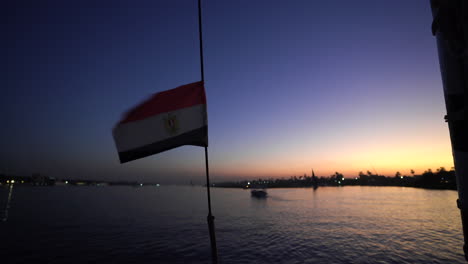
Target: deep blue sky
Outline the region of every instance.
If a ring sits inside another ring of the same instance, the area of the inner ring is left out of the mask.
[[[354,176],[360,171],[375,168],[379,173],[391,174],[398,170],[407,173],[412,167],[419,174],[424,168],[452,167],[448,130],[442,118],[445,112],[435,40],[430,31],[432,19],[429,1],[378,1],[372,0],[350,1],[261,1],[257,0],[227,1],[205,0],[203,4],[205,71],[209,116],[210,161],[214,180],[230,177],[275,177],[301,175],[313,167],[319,175],[328,175],[336,171],[344,172],[345,176]],[[203,181],[204,165],[203,148],[185,147],[123,165],[119,164],[111,133],[112,128],[123,112],[153,93],[200,80],[198,35],[197,2],[185,0],[167,1],[71,1],[11,1],[3,28],[6,59],[0,104],[3,121],[0,143],[0,172],[23,174],[38,172],[57,177],[145,180],[172,182]]]

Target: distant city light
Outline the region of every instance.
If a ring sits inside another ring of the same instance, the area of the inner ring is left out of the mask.
[[[13,180],[9,181],[13,184],[16,182]]]
[[[248,185],[250,185],[250,182],[247,182]]]
[[[159,185],[161,184],[156,184],[157,187],[161,186]]]
[[[341,181],[338,181],[338,184],[341,184]]]
[[[142,182],[141,184],[140,182],[140,186],[143,186]]]
[[[65,181],[65,184],[68,184],[68,181]]]
[[[403,176],[400,176],[401,179],[403,179]]]
[[[9,179],[8,181],[7,179],[6,183],[10,183]]]

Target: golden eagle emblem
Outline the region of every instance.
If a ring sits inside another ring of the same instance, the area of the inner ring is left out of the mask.
[[[164,124],[167,132],[171,135],[172,135],[176,134],[179,130],[179,125],[178,121],[177,116],[172,114],[168,114],[168,116],[164,118]]]

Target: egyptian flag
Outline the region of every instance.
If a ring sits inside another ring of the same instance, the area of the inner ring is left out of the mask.
[[[204,83],[201,81],[181,86],[170,90],[157,93],[144,102],[127,112],[122,119],[113,130],[113,136],[119,154],[120,162],[123,163],[158,153],[184,145],[204,146],[208,146],[206,98],[205,94]]]

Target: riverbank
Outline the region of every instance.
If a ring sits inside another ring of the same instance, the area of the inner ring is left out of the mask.
[[[325,177],[308,176],[306,175],[298,177],[294,176],[287,179],[283,178],[279,179],[267,178],[269,179],[262,179],[235,181],[218,182],[213,184],[213,187],[234,188],[288,188],[322,186],[388,186],[411,187],[429,189],[457,190],[455,171],[452,170],[448,171],[441,167],[435,172],[429,169],[420,175],[404,176],[397,172],[394,177],[390,177],[369,173],[365,174],[361,172],[358,176],[352,177],[346,177],[342,174],[337,172],[331,176]]]

